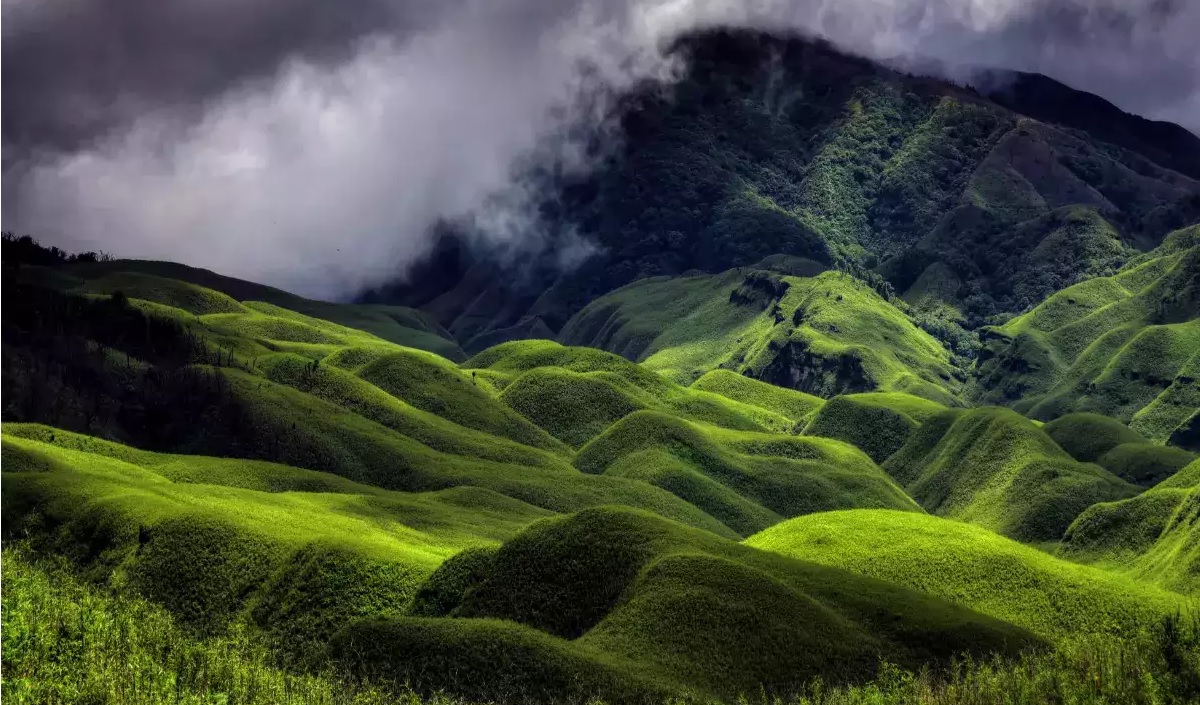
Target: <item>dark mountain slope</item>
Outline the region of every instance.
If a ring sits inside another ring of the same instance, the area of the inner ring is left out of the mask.
[[[1111,125],[1099,112],[1094,128],[1066,106],[1027,117],[970,90],[936,80],[904,75],[812,42],[725,31],[691,38],[680,43],[691,68],[670,91],[628,97],[621,118],[625,142],[587,179],[552,187],[543,212],[552,231],[584,235],[600,252],[565,274],[556,265],[556,248],[522,264],[520,277],[502,267],[499,258],[448,240],[406,285],[371,293],[369,299],[423,306],[463,342],[481,334],[512,328],[542,331],[531,317],[556,332],[570,316],[598,296],[640,278],[751,265],[775,254],[807,261],[809,270],[838,263],[870,281],[883,276],[925,313],[939,312],[951,323],[975,327],[992,315],[1023,310],[1056,290],[1088,277],[1110,274],[1137,252],[1157,245],[1168,231],[1200,218],[1200,182],[1155,162],[1166,152],[1182,158],[1200,142],[1185,132],[1168,140],[1149,127],[1114,114]],[[1028,100],[1017,81],[1009,105],[1021,109]],[[1064,87],[1059,102],[1069,107],[1084,98]]]

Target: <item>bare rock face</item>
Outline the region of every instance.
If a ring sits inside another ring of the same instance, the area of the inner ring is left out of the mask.
[[[872,391],[877,385],[869,377],[860,358],[851,352],[829,357],[814,354],[804,339],[792,339],[779,348],[773,361],[752,376],[765,382],[828,398],[836,395]]]

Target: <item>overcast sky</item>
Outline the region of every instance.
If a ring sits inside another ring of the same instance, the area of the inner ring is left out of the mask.
[[[567,127],[600,127],[610,96],[643,79],[669,81],[679,67],[658,49],[679,32],[721,24],[819,35],[850,51],[874,58],[928,56],[955,64],[1036,71],[1105,97],[1126,110],[1200,129],[1200,2],[1182,0],[256,0],[3,0],[2,70],[4,162],[4,226],[74,250],[103,249],[120,255],[176,260],[318,296],[340,297],[393,276],[429,245],[428,226],[442,218],[475,217],[497,240],[536,237],[525,194],[512,179],[515,166],[534,152],[569,169],[587,169],[573,142],[561,137]]]

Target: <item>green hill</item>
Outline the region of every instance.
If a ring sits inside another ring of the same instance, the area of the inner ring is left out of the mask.
[[[1027,629],[1049,641],[1067,640],[1088,634],[1129,635],[1189,604],[1180,596],[1097,569],[1073,564],[1003,537],[982,528],[926,515],[879,510],[855,510],[810,515],[782,523],[746,540],[747,545],[805,561],[831,566],[914,589]]]
[[[602,348],[624,355],[681,383],[690,383],[715,369],[726,369],[779,386],[820,396],[880,390],[906,392],[951,405],[961,383],[955,379],[949,351],[867,285],[847,275],[831,272],[805,279],[759,270],[732,270],[719,275],[644,279],[599,298],[566,323],[559,337],[564,343]]]
[[[535,524],[499,549],[485,574],[450,612],[454,619],[391,618],[347,626],[334,640],[342,653],[364,654],[368,667],[381,668],[394,679],[448,683],[451,690],[481,697],[526,697],[541,700],[592,694],[626,700],[649,685],[661,691],[727,698],[749,692],[788,693],[815,673],[832,682],[857,679],[876,670],[880,653],[896,664],[943,658],[955,652],[1011,652],[1035,641],[1024,631],[905,589],[843,571],[792,560],[747,547],[640,512],[602,508]]]
[[[1122,501],[1097,504],[1084,511],[1070,526],[1061,545],[1063,555],[1074,560],[1092,563],[1187,594],[1200,594],[1200,538],[1197,528],[1197,508],[1200,501],[1200,460],[1193,460],[1189,465],[1139,496]]]
[[[917,511],[916,505],[870,459],[854,447],[825,439],[781,436],[713,428],[656,412],[637,412],[624,418],[582,448],[574,463],[583,472],[639,479],[663,488],[692,503],[742,535],[749,535],[784,518],[812,512],[851,507],[884,507]]]
[[[219,629],[239,615],[251,615],[263,628],[293,637],[298,652],[320,641],[322,632],[352,616],[405,611],[422,581],[445,558],[464,547],[494,544],[549,512],[484,489],[466,487],[427,493],[390,492],[327,474],[268,463],[153,453],[41,426],[5,424],[3,444],[5,538],[31,534],[44,548],[65,552],[97,576],[117,571],[140,592],[165,606],[181,618],[206,629]],[[306,610],[287,609],[294,600],[302,600]]]
[[[362,331],[393,343],[432,351],[452,359],[463,359],[464,355],[455,340],[429,316],[417,310],[400,306],[338,304],[306,299],[275,288],[223,276],[210,271],[171,262],[136,260],[115,260],[111,261],[69,265],[64,272],[79,281],[74,291],[107,295],[119,290],[131,298],[138,298],[182,309],[196,314],[244,312],[237,302],[260,302]]]
[[[565,347],[551,341],[518,341],[497,346],[468,360],[463,366],[514,375],[499,395],[500,400],[557,438],[574,447],[579,447],[627,414],[640,410],[659,410],[688,419],[740,430],[788,431],[794,424],[791,420],[771,410],[699,389],[680,386],[636,364],[612,354],[589,348]]]
[[[1127,498],[1137,493],[1136,488],[1098,466],[1075,461],[1034,423],[1007,409],[981,408],[967,411],[951,410],[931,418],[913,433],[905,445],[887,460],[884,467],[922,507],[933,514],[974,523],[1011,538],[1031,542],[1059,540],[1074,518],[1094,503]]]
[[[812,412],[817,410],[824,402],[818,397],[762,382],[726,369],[717,369],[707,373],[691,384],[691,388],[718,394],[742,403],[759,407],[778,414],[797,424],[802,423]]]
[[[1072,411],[1095,412],[1121,420],[1153,442],[1164,443],[1195,411],[1200,393],[1196,383],[1200,330],[1200,225],[1172,233],[1158,250],[1133,260],[1113,276],[1088,280],[1054,294],[1030,312],[984,334],[987,342],[979,364],[978,398],[986,402],[1006,402],[1033,417],[1048,420]]]
[[[823,405],[803,428],[803,434],[810,436],[821,436],[841,440],[856,446],[864,451],[877,463],[882,463],[903,446],[921,422],[946,408],[935,402],[901,393],[866,393],[834,397]]]

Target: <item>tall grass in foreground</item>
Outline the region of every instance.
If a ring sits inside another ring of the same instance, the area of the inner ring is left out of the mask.
[[[270,650],[240,630],[222,637],[201,639],[175,624],[169,613],[151,603],[94,589],[75,580],[62,566],[43,560],[34,561],[22,549],[3,550],[2,693],[5,703],[149,705],[167,704],[246,705],[273,703],[314,705],[455,704],[449,697],[421,697],[407,690],[369,685],[331,672],[299,675],[279,668]],[[1015,662],[962,660],[944,671],[911,673],[885,665],[875,683],[854,687],[827,687],[817,680],[802,693],[784,700],[760,697],[744,698],[745,704],[792,705],[1166,705],[1200,702],[1200,618],[1173,618],[1134,641],[1088,639],[1066,644],[1059,651],[1030,653]]]

